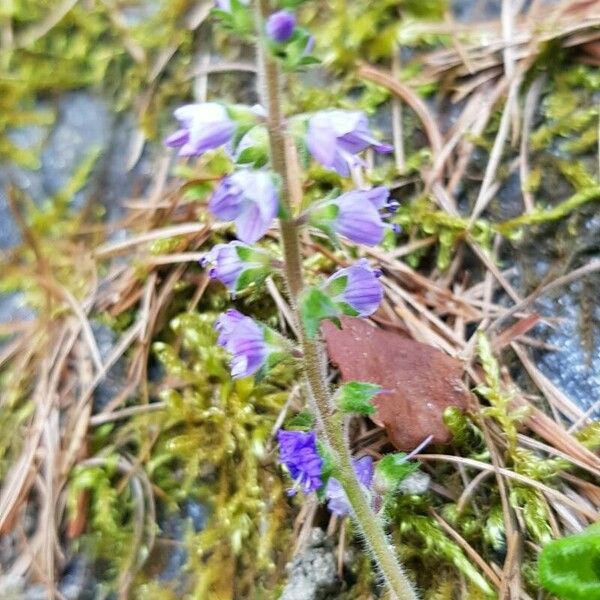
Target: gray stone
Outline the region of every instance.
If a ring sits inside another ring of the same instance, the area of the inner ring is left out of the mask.
[[[109,143],[114,119],[105,101],[84,92],[76,92],[65,95],[59,102],[57,122],[50,135],[42,153],[42,171],[45,193],[49,196],[56,194],[69,182],[77,169],[88,156],[96,150],[105,151]],[[71,204],[75,208],[81,208],[87,196],[85,188],[76,194]]]
[[[324,546],[325,534],[321,529],[313,529],[308,546],[303,552],[297,555],[287,567],[288,575],[288,581],[279,599],[284,600],[321,600],[338,587],[339,583],[337,576],[336,558],[332,549]]]
[[[420,471],[411,474],[402,481],[398,487],[398,489],[401,493],[409,495],[423,495],[428,489],[430,484],[431,478],[428,474]]]
[[[126,384],[127,370],[127,362],[125,357],[121,356],[109,370],[106,375],[96,388],[93,395],[94,405],[94,412],[98,413],[110,403],[110,401],[118,395]],[[110,328],[96,321],[92,321],[91,326],[103,364],[107,361],[114,348],[117,343],[117,334]]]

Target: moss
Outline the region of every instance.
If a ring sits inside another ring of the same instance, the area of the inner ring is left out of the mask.
[[[289,532],[287,520],[287,503],[284,483],[270,464],[270,437],[274,422],[284,402],[294,373],[283,370],[259,383],[250,379],[233,382],[229,376],[223,351],[215,343],[214,314],[183,313],[171,321],[171,328],[181,341],[181,350],[165,342],[156,343],[154,349],[157,357],[164,367],[167,380],[180,381],[176,388],[164,388],[161,395],[167,406],[160,419],[160,434],[153,449],[148,471],[154,483],[170,498],[181,501],[191,495],[209,506],[211,513],[206,528],[199,533],[189,534],[186,541],[190,552],[189,568],[194,577],[189,592],[191,598],[211,597],[226,598],[252,597],[258,585],[271,588],[276,584],[273,575],[287,555]],[[140,434],[147,425],[131,424]]]
[[[195,3],[188,0],[160,0],[151,11],[137,23],[124,27],[115,25],[125,19],[115,4],[95,0],[85,4],[77,3],[44,35],[32,35],[37,25],[52,16],[54,7],[44,0],[15,0],[2,7],[0,17],[10,21],[14,32],[15,44],[0,51],[0,159],[9,159],[34,169],[38,164],[36,149],[29,151],[17,147],[7,135],[12,128],[35,124],[51,123],[51,113],[36,109],[36,102],[41,98],[79,88],[100,88],[112,100],[116,111],[137,105],[140,124],[148,137],[156,137],[162,109],[187,94],[191,86],[187,71],[190,60],[193,32],[184,26],[185,16]],[[164,71],[155,76],[155,67],[164,48],[173,46],[175,54]],[[142,104],[140,95],[145,88],[151,92]]]

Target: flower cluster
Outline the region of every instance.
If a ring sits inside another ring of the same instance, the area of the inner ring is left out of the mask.
[[[287,493],[291,495],[295,494],[297,489],[301,489],[306,494],[321,488],[323,484],[322,479],[322,473],[323,461],[318,452],[315,432],[289,431],[279,430],[278,434],[279,454],[280,461],[287,469],[294,483],[294,487]]]
[[[260,283],[273,272],[276,262],[265,249],[252,246],[270,231],[277,217],[285,219],[294,227],[308,226],[319,229],[336,245],[340,238],[371,246],[380,243],[391,226],[385,220],[397,207],[386,188],[357,189],[313,202],[302,215],[294,215],[280,200],[283,175],[271,173],[266,119],[263,108],[234,106],[214,102],[183,105],[173,113],[180,127],[164,142],[183,158],[200,157],[210,151],[218,150],[227,154],[236,167],[216,184],[208,201],[208,209],[217,220],[234,223],[236,239],[213,246],[200,261],[211,279],[218,280],[233,294]],[[388,153],[391,147],[378,141],[370,131],[366,115],[359,111],[331,109],[290,118],[288,128],[299,150],[299,154],[346,178],[364,164],[360,154],[370,148],[379,153]],[[368,317],[378,309],[384,293],[379,270],[372,268],[366,259],[361,259],[304,289],[292,304],[306,336],[318,335],[321,320],[330,319],[339,322],[339,316]],[[290,352],[291,343],[279,333],[234,309],[229,309],[214,323],[219,343],[230,356],[231,377],[235,379],[263,375]],[[324,461],[314,432],[279,430],[279,458],[294,482],[289,494],[318,492],[326,498],[331,511],[340,516],[348,515],[352,510],[336,472],[324,474]],[[266,17],[261,35],[267,40],[266,47],[285,69],[300,67],[311,62],[312,37],[298,25],[294,14],[285,8]],[[249,7],[249,0],[215,0],[215,11],[232,30],[246,28]],[[353,461],[356,476],[365,494],[371,499],[374,475],[373,460],[366,456]]]
[[[293,495],[299,490],[306,494],[321,490],[324,485],[323,466],[324,462],[319,453],[315,433],[311,432],[279,430],[277,436],[279,448],[279,460],[285,467],[294,483],[288,494]],[[331,512],[339,516],[346,516],[350,514],[351,508],[341,483],[333,477],[329,477],[324,488],[324,495],[328,502],[328,507]],[[366,496],[371,499],[374,471],[374,465],[371,456],[365,456],[353,461],[354,470]]]

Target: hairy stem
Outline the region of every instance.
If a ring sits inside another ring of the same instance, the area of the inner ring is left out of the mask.
[[[255,0],[256,28],[259,40],[257,45],[262,101],[267,111],[267,124],[270,146],[271,165],[282,181],[281,192],[284,214],[280,221],[281,238],[284,255],[284,270],[290,301],[300,333],[304,366],[310,392],[325,439],[338,469],[337,476],[343,486],[353,510],[353,516],[363,537],[395,600],[416,600],[417,595],[399,563],[380,523],[372,509],[354,473],[351,454],[338,421],[326,378],[326,364],[320,342],[309,337],[303,327],[297,308],[297,298],[303,287],[302,264],[299,240],[299,225],[295,219],[290,175],[295,172],[290,163],[285,125],[281,105],[281,80],[278,65],[270,55],[262,37],[264,22],[270,11],[269,0]]]

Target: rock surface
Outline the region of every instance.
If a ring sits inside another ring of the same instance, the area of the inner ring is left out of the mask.
[[[378,409],[373,421],[385,427],[391,441],[399,450],[410,451],[429,435],[433,435],[432,444],[449,443],[450,433],[442,419],[443,412],[449,406],[456,406],[462,409],[467,407],[468,393],[461,379],[463,369],[459,362],[433,347],[415,341],[395,333],[374,327],[362,319],[343,318],[343,327],[340,331],[331,323],[325,323],[322,328],[331,362],[339,367],[343,381],[360,381],[378,384],[387,392],[379,394],[373,401]]]
[[[288,581],[279,600],[322,600],[338,586],[336,559],[333,550],[325,546],[325,535],[321,529],[315,528],[312,532],[308,547],[294,558],[287,568],[289,576]]]

